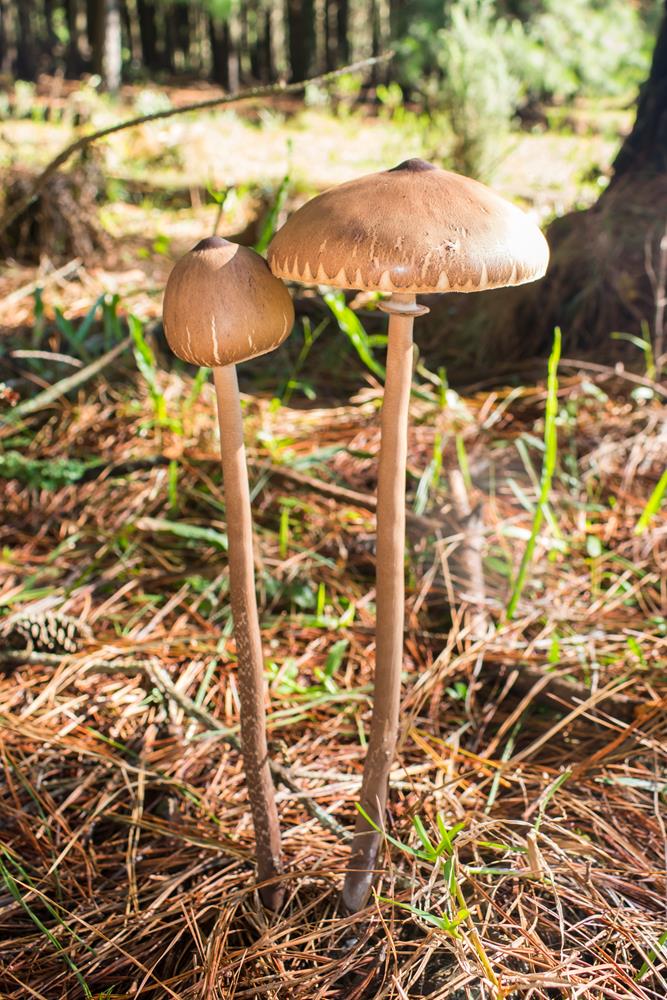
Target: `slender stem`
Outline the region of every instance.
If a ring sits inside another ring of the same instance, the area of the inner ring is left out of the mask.
[[[398,732],[404,621],[405,486],[409,400],[412,376],[413,314],[401,315],[397,310],[389,318],[387,365],[381,424],[381,444],[377,487],[376,606],[376,659],[374,701],[369,747],[366,759],[360,798],[361,807],[378,827],[384,827],[389,772],[394,756]],[[343,903],[353,913],[364,905],[372,883],[380,836],[360,814],[357,818],[351,856],[343,890]],[[414,303],[414,296],[395,295],[391,301],[409,306]]]
[[[239,670],[238,675],[242,752],[256,841],[256,850],[259,882],[274,879],[281,873],[279,820],[276,807],[267,746],[265,715],[265,685],[262,650],[255,589],[252,520],[241,410],[235,365],[214,368],[214,378],[217,397],[221,453],[227,516],[231,604]],[[265,905],[273,909],[281,905],[283,889],[278,883],[262,887],[260,894]]]

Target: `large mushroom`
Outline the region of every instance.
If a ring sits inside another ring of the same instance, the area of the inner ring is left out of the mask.
[[[474,180],[440,169],[420,159],[410,159],[393,169],[361,177],[314,198],[291,216],[269,245],[268,258],[273,274],[292,281],[390,293],[380,307],[390,315],[377,493],[377,551],[375,692],[369,744],[361,791],[361,808],[376,827],[383,828],[389,775],[398,735],[404,618],[405,487],[408,415],[413,360],[412,337],[414,318],[429,311],[415,302],[417,293],[482,291],[532,281],[545,274],[549,249],[539,229],[523,212]],[[344,905],[352,912],[362,907],[370,891],[380,836],[359,812],[343,894]]]
[[[281,873],[280,832],[268,754],[265,718],[265,680],[254,576],[252,519],[236,364],[276,349],[286,338],[293,327],[294,313],[291,297],[282,282],[272,275],[265,261],[253,251],[218,237],[206,238],[175,265],[166,287],[163,306],[164,329],[171,349],[180,358],[192,364],[212,366],[217,398],[221,454],[226,503],[231,604],[238,661],[242,752],[255,834],[258,875],[262,901],[273,910],[279,906],[284,892],[277,878]]]

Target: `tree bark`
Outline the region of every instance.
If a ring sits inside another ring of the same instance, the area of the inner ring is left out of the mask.
[[[77,78],[81,73],[83,66],[83,62],[80,47],[78,23],[79,5],[79,0],[66,0],[65,7],[65,15],[68,34],[68,42],[66,56],[65,72],[68,77]]]
[[[625,140],[613,164],[613,174],[610,189],[621,178],[630,173],[665,173],[667,169],[667,5],[666,1],[661,25],[655,47],[649,76],[640,93],[634,127]]]
[[[349,5],[348,0],[338,0],[337,5],[337,35],[338,49],[337,54],[339,64],[344,64],[348,62],[350,54],[349,35]]]
[[[112,93],[118,90],[121,80],[122,59],[121,34],[121,19],[120,0],[96,0],[92,10],[93,22],[89,24],[88,29],[93,51],[93,70],[101,76],[104,88]]]
[[[171,47],[172,53],[172,69],[177,70],[187,70],[190,42],[189,8],[186,4],[177,3],[169,10],[167,16],[169,18],[172,43]],[[173,60],[176,53],[180,54],[180,61]]]
[[[8,74],[10,70],[9,37],[7,11],[5,5],[5,0],[0,0],[0,74]]]
[[[43,12],[46,29],[46,37],[40,40],[40,48],[47,61],[46,63],[49,72],[55,72],[57,67],[57,57],[58,39],[54,29],[54,0],[44,0],[43,5]]]
[[[289,50],[291,73],[291,80],[303,80],[308,76],[311,62],[311,55],[314,49],[314,7],[313,0],[287,0],[287,12],[289,43]]]
[[[33,0],[22,0],[18,5],[17,57],[16,62],[16,74],[18,78],[29,80],[37,79],[37,59],[31,22],[34,18],[34,11]]]
[[[140,41],[137,37],[136,8],[133,3],[131,8],[128,0],[120,0],[121,4],[121,19],[122,23],[121,36],[125,35],[126,47],[129,52],[129,57],[131,65],[137,65],[141,63]]]
[[[213,79],[226,90],[229,89],[229,30],[227,24],[220,24],[213,17],[209,17],[209,36],[212,60]]]
[[[162,68],[161,61],[158,56],[156,15],[155,0],[137,0],[137,11],[141,43],[142,59],[145,67],[150,70]]]
[[[241,73],[240,66],[240,53],[239,49],[240,25],[238,18],[233,11],[226,25],[228,32],[228,77],[229,83],[228,90],[233,93],[239,90]]]
[[[273,65],[272,58],[273,45],[272,44],[272,27],[270,11],[267,9],[263,15],[263,21],[261,38],[262,64],[263,75],[261,78],[262,82],[268,83],[275,78],[275,69]]]
[[[90,55],[91,65],[94,59],[96,37],[96,33],[99,29],[98,20],[98,16],[99,0],[85,0],[86,20],[86,38]]]
[[[662,258],[667,214],[667,4],[666,0],[649,73],[637,102],[636,119],[613,164],[611,181],[593,206],[583,211],[576,210],[554,220],[546,231],[552,257],[545,278],[536,283],[477,296],[447,295],[436,301],[423,327],[422,343],[429,368],[445,364],[453,381],[471,381],[489,376],[488,358],[496,359],[495,372],[513,371],[517,361],[547,354],[553,342],[554,326],[563,330],[565,356],[615,364],[617,360],[634,367],[640,361],[635,347],[611,337],[612,331],[621,331],[642,337],[648,323],[656,355],[663,351],[666,338]],[[479,331],[474,348],[470,351],[470,329]],[[447,344],[440,336],[444,320],[448,323]]]

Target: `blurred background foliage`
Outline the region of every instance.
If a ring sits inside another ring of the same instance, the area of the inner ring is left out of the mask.
[[[425,151],[468,173],[487,178],[504,152],[514,119],[531,117],[546,103],[557,107],[576,98],[629,105],[646,74],[662,5],[656,0],[405,0],[87,0],[0,0],[0,72],[6,80],[36,81],[42,73],[78,78],[88,73],[93,88],[115,91],[124,83],[169,83],[216,82],[230,91],[249,84],[304,78],[394,47],[397,57],[363,81],[363,95],[379,103],[385,115],[430,132]],[[332,102],[339,114],[348,113],[362,92],[362,78],[343,78],[333,90],[310,89],[310,103]]]

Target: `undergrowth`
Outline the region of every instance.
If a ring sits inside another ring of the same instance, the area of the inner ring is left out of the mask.
[[[236,657],[228,601],[225,512],[208,375],[159,368],[148,323],[135,317],[131,340],[112,366],[78,388],[1,427],[0,728],[2,827],[0,834],[0,990],[5,997],[239,997],[354,998],[663,997],[666,983],[664,854],[666,646],[662,403],[657,393],[640,394],[615,371],[570,375],[553,353],[548,382],[461,396],[420,362],[410,409],[407,622],[400,753],[393,769],[383,873],[368,909],[351,917],[338,909],[370,714],[374,616],[374,500],[381,387],[375,381],[346,404],[302,408],[309,359],[321,348],[318,326],[307,326],[296,364],[273,399],[245,397],[245,420],[257,532],[258,581],[267,672],[272,753],[286,774],[278,796],[285,838],[287,903],[274,918],[261,910],[253,887],[252,834],[238,749]],[[489,637],[474,641],[466,627],[460,525],[451,508],[451,470],[459,470],[481,521]],[[11,622],[47,610],[78,618],[92,630],[76,655],[12,649]],[[120,317],[118,305],[105,300],[83,336],[80,323],[58,326],[70,349],[94,356],[126,337],[125,319],[104,338],[103,314]],[[349,333],[356,356],[368,350],[380,379],[382,342],[360,331],[339,298],[325,307]],[[42,376],[63,362],[32,357]]]

